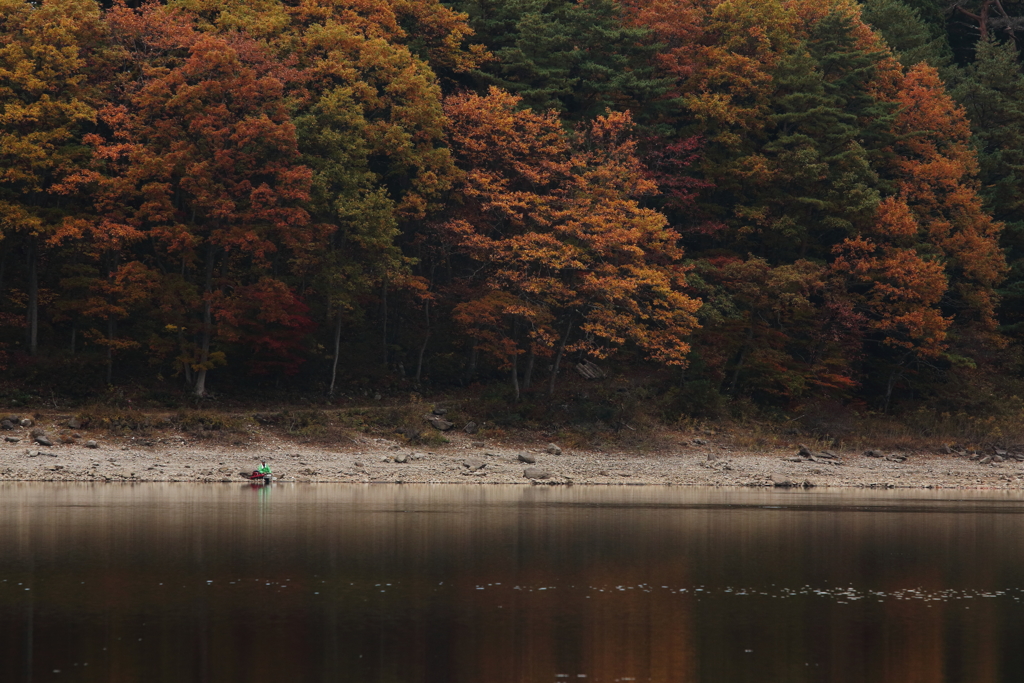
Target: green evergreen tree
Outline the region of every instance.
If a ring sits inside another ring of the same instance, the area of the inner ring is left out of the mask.
[[[1005,330],[1024,336],[1024,79],[1016,47],[1011,42],[1003,43],[990,39],[978,43],[974,62],[959,71],[951,94],[966,109],[970,120],[980,168],[981,193],[988,211],[1005,225],[1001,241],[1011,270],[1001,291],[1002,301],[1001,319]]]
[[[775,87],[768,131],[759,153],[769,171],[754,188],[748,183],[731,188],[740,221],[739,230],[729,237],[730,247],[764,257],[776,264],[803,258],[828,259],[832,246],[858,231],[871,218],[886,185],[873,169],[882,158],[891,140],[889,130],[895,107],[874,97],[867,88],[882,54],[863,51],[856,46],[849,18],[835,12],[818,21],[807,40],[780,62],[772,77]]]
[[[941,30],[940,25],[930,24],[923,19],[920,10],[900,0],[866,0],[863,5],[862,18],[880,33],[905,67],[910,67],[923,61],[936,68],[942,69],[948,65],[953,57],[945,34]]]
[[[667,105],[663,97],[672,83],[670,79],[657,77],[651,59],[660,47],[653,42],[650,29],[624,25],[620,3],[615,0],[511,0],[507,2],[469,1],[452,3],[454,8],[468,13],[477,39],[486,44],[496,58],[476,72],[479,87],[495,85],[521,96],[525,105],[539,111],[554,109],[573,120],[592,118],[609,110],[630,110],[638,122],[650,124]]]

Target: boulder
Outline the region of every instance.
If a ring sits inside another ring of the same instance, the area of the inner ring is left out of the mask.
[[[440,431],[447,431],[453,428],[454,424],[438,416],[432,416],[427,417],[427,422]]]
[[[537,461],[535,456],[531,454],[523,452],[520,452],[517,456],[518,461],[529,464],[535,464]]]
[[[523,476],[528,479],[539,480],[551,479],[554,475],[550,472],[541,468],[535,467],[529,467],[524,470]]]
[[[553,443],[549,443],[546,448],[546,452],[550,454],[557,455],[561,455],[562,451],[560,447]]]
[[[53,445],[52,441],[44,434],[40,434],[34,437],[35,442],[41,446],[50,447]]]
[[[0,429],[7,430],[13,430],[16,424],[9,419],[0,420]]]
[[[405,453],[399,453],[395,455],[394,460],[397,463],[406,463],[408,460],[408,455]]]
[[[20,425],[24,428],[29,428],[34,425],[34,421],[30,418],[24,418],[20,420]]]
[[[90,440],[86,442],[85,446],[88,448],[94,449],[99,448],[99,444],[94,440]]]

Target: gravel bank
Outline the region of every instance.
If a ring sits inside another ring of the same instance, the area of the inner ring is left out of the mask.
[[[679,434],[679,443],[658,453],[595,452],[567,449],[556,455],[547,443],[513,444],[499,443],[462,434],[450,435],[451,444],[431,449],[410,447],[396,440],[367,437],[333,447],[298,444],[267,433],[242,446],[228,446],[163,434],[158,438],[105,439],[98,433],[80,433],[65,443],[53,438],[50,447],[36,443],[29,426],[3,431],[0,446],[0,481],[237,482],[264,457],[281,480],[300,482],[387,483],[550,484],[720,486],[804,486],[827,487],[1024,489],[1024,463],[1011,457],[971,460],[967,455],[902,453],[903,461],[876,452],[873,458],[860,453],[811,454],[811,459],[798,456],[796,448],[761,452],[743,451],[728,443],[728,439],[702,438]],[[94,439],[96,448],[85,445]],[[529,470],[534,479],[523,476]]]

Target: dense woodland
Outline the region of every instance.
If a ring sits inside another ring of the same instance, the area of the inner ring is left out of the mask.
[[[129,385],[178,396],[297,391],[320,395],[478,385],[512,400],[556,401],[575,365],[588,360],[608,374],[642,376],[650,398],[673,414],[722,411],[738,401],[780,411],[823,399],[886,413],[930,401],[993,410],[1020,387],[1024,325],[1024,2],[1005,0],[429,0],[177,0],[139,5],[78,0],[0,0],[0,354],[8,396],[53,393],[82,399]]]

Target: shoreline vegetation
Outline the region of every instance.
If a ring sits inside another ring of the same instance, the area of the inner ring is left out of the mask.
[[[260,2],[236,0],[0,0],[0,405],[13,409],[115,402],[144,409],[227,406],[226,401],[326,404],[458,392],[481,400],[496,443],[529,443],[552,424],[598,425],[568,451],[604,446],[645,453],[630,429],[659,432],[702,419],[765,423],[769,442],[793,456],[798,440],[776,439],[816,405],[901,419],[922,439],[1006,450],[1024,408],[1024,75],[1014,27],[1024,22],[1020,3],[958,0],[940,10],[926,0],[554,0],[542,3],[411,0]],[[333,430],[359,432],[365,415],[318,416],[315,410],[292,410],[285,424],[259,427],[330,445]],[[226,432],[195,410],[158,432]],[[862,453],[881,443],[800,425],[799,430]],[[432,447],[420,424],[403,427],[399,447]],[[110,424],[113,433],[140,436],[131,424]]]
[[[133,483],[140,482],[246,483],[242,475],[266,458],[279,482],[390,484],[657,485],[799,488],[960,489],[1024,490],[1024,448],[989,443],[965,445],[891,433],[844,440],[816,438],[792,428],[724,422],[626,430],[618,438],[610,429],[600,435],[582,430],[510,430],[464,420],[442,408],[416,403],[381,407],[392,421],[396,414],[407,417],[405,424],[354,424],[352,414],[370,415],[370,409],[221,412],[106,411],[9,413],[0,422],[0,482],[28,481]],[[422,429],[411,429],[408,415],[418,417]]]

